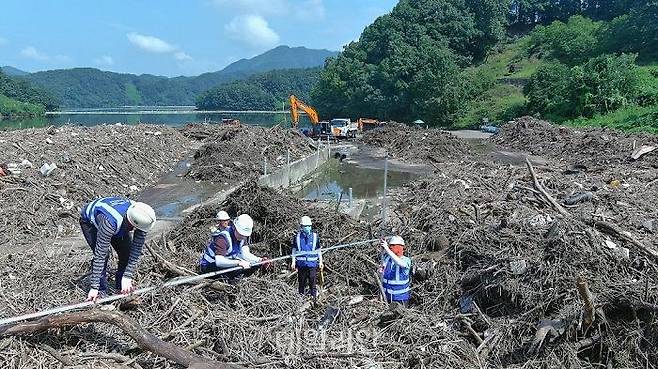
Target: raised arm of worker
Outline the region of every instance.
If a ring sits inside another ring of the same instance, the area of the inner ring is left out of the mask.
[[[246,244],[242,246],[240,254],[240,258],[252,264],[261,262],[264,259],[255,255],[250,252],[250,247]]]
[[[410,263],[410,259],[406,257],[399,257],[391,250],[390,249],[388,244],[389,243],[384,240],[382,240],[381,244],[383,249],[390,258],[400,267],[407,268],[407,269],[411,267]]]
[[[90,290],[88,294],[87,301],[97,302],[99,296],[100,282],[101,277],[106,266],[106,262],[110,248],[111,240],[116,230],[114,226],[107,220],[106,216],[102,214],[98,214],[96,218],[97,229],[96,242],[94,249],[94,255],[92,263],[92,272],[90,282]]]
[[[121,279],[121,293],[127,294],[135,291],[132,282],[135,269],[138,261],[141,256],[144,244],[147,236],[147,232],[135,228],[132,243],[130,249],[129,259],[123,275]]]

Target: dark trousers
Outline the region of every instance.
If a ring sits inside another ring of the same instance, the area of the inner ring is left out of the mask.
[[[118,258],[118,265],[115,277],[115,286],[119,291],[121,288],[121,279],[124,273],[128,263],[130,254],[130,249],[132,242],[132,237],[129,232],[123,237],[112,237],[111,242],[112,248],[117,252]],[[88,244],[92,250],[92,252],[95,252],[97,237],[97,228],[90,222],[80,219],[80,224],[82,232]],[[101,276],[99,289],[103,291],[107,291],[107,271],[110,252],[108,253]],[[92,270],[93,268],[93,261],[92,263]]]
[[[260,268],[260,264],[259,266],[253,266],[248,269],[243,269],[237,270],[211,277],[213,279],[220,279],[228,281],[233,281],[241,277],[246,277],[250,276],[256,272]],[[208,264],[206,265],[200,265],[199,268],[200,272],[203,274],[219,271],[223,269],[231,269],[229,268],[220,268],[215,264]]]
[[[304,295],[306,292],[306,288],[308,284],[309,290],[308,294],[315,298],[317,291],[316,282],[317,278],[318,268],[316,267],[297,267],[298,279],[298,288],[299,294]]]

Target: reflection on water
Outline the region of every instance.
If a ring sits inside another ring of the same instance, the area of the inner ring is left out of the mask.
[[[331,200],[337,200],[343,192],[343,202],[348,198],[348,193],[350,186],[353,190],[353,197],[359,199],[376,199],[383,195],[384,177],[384,170],[364,168],[352,163],[339,163],[338,161],[332,160],[312,181],[304,186],[298,195],[306,199]],[[394,171],[389,170],[387,184],[389,188],[399,187],[421,176],[414,173]]]
[[[152,206],[158,218],[174,218],[182,216],[182,211],[201,202],[206,200],[216,193],[227,187],[222,183],[217,183],[201,181],[198,182],[188,177],[181,177],[187,170],[191,159],[181,161],[172,171],[162,177],[156,185],[139,193],[136,199]]]
[[[89,126],[120,123],[130,125],[142,123],[161,124],[173,126],[181,126],[189,123],[209,121],[214,122],[219,122],[223,119],[238,119],[245,124],[264,126],[272,126],[278,124],[286,126],[290,125],[290,117],[288,113],[244,113],[240,112],[232,113],[175,113],[176,109],[161,110],[156,114],[149,114],[131,113],[135,111],[128,108],[117,108],[113,109],[102,109],[107,112],[102,113],[91,110],[80,111],[86,114],[79,114],[50,115],[45,117],[16,120],[0,120],[0,129],[12,129],[37,128],[52,125],[58,126],[69,124]],[[300,119],[300,126],[306,126],[311,124],[306,116],[302,115]],[[142,110],[159,110],[154,108]],[[122,112],[118,114],[112,112]]]

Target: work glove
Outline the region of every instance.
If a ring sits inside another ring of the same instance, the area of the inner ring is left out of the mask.
[[[94,288],[90,289],[86,301],[96,303],[99,298],[99,293],[98,289],[92,289]]]
[[[121,293],[124,294],[128,294],[132,293],[135,289],[130,278],[122,277],[121,282]]]
[[[247,261],[243,260],[238,260],[238,265],[244,269],[248,269],[251,268],[251,264]]]

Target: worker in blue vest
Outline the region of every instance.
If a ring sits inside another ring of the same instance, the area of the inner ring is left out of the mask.
[[[392,236],[389,241],[382,240],[381,244],[384,251],[380,271],[382,278],[383,290],[387,303],[396,302],[406,306],[409,300],[410,294],[411,258],[404,256],[404,249],[405,243],[403,238],[399,236]]]
[[[300,295],[305,295],[307,285],[309,289],[308,294],[314,298],[317,298],[317,289],[316,285],[318,268],[322,269],[324,267],[318,234],[312,231],[312,222],[311,218],[307,216],[303,216],[300,221],[300,229],[294,238],[292,244],[292,254],[291,269],[297,269],[298,279],[298,290]]]
[[[110,253],[110,244],[117,253],[118,257],[118,265],[115,277],[115,287],[124,294],[129,294],[135,290],[132,280],[148,232],[152,227],[156,220],[155,212],[149,205],[119,197],[106,197],[97,199],[87,204],[81,209],[80,224],[83,235],[94,254],[93,258],[90,285],[87,301],[95,302],[100,298],[107,296],[107,270]]]
[[[253,255],[250,251],[247,241],[252,234],[254,223],[252,218],[246,214],[242,214],[237,217],[232,224],[221,230],[218,229],[212,232],[203,253],[198,262],[200,272],[204,274],[240,266],[242,269],[230,272],[220,275],[222,278],[233,281],[242,276],[250,276],[260,267],[252,265],[254,264],[267,261],[267,258],[263,258]]]

